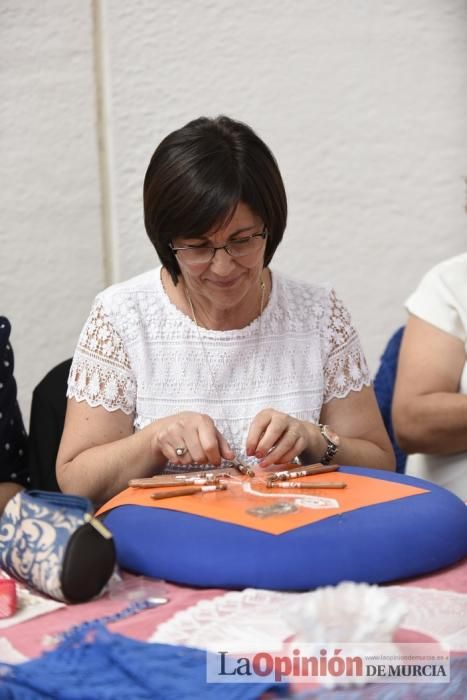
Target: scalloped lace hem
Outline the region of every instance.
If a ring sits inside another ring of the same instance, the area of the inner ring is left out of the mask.
[[[79,403],[85,401],[93,408],[101,406],[110,412],[114,412],[120,410],[127,415],[130,415],[134,413],[134,409],[130,407],[130,408],[119,405],[112,405],[108,404],[100,397],[93,399],[76,391],[72,390],[67,390],[67,398],[72,398]]]
[[[362,380],[351,385],[347,385],[339,391],[337,388],[334,388],[332,394],[327,396],[323,400],[323,404],[327,403],[333,399],[341,399],[345,398],[353,391],[357,392],[361,391],[363,387],[368,387],[372,385],[372,381],[370,377],[365,377],[367,378],[362,378]]]

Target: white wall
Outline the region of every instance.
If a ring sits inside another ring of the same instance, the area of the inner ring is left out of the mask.
[[[88,310],[91,297],[103,286],[99,181],[98,174],[92,17],[88,4],[79,2],[8,0],[0,3],[0,74],[1,86],[0,109],[0,193],[1,198],[0,241],[0,312],[10,318],[13,329],[12,338],[15,355],[20,404],[27,419],[32,389],[48,370],[73,352],[77,334]]]
[[[142,180],[150,157],[160,138],[196,116],[225,113],[250,123],[272,148],[279,162],[289,195],[290,224],[273,266],[301,278],[332,282],[351,309],[373,370],[389,334],[404,321],[403,300],[431,264],[465,250],[465,176],[467,172],[467,3],[463,0],[352,0],[267,0],[170,1],[138,0],[95,2],[4,0],[0,8],[0,62],[4,95],[0,107],[3,154],[0,181],[2,196],[0,310],[11,318],[23,410],[27,412],[31,389],[49,367],[70,354],[95,292],[113,279],[123,279],[151,267],[156,261],[142,224]]]

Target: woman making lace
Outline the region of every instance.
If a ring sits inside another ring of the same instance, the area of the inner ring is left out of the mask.
[[[164,471],[199,470],[201,465],[219,466],[237,458],[260,470],[295,460],[395,469],[392,450],[377,406],[361,346],[346,309],[331,289],[286,278],[268,267],[286,227],[287,205],[283,183],[276,161],[265,143],[246,125],[226,117],[197,119],[167,136],[153,154],[144,180],[144,214],[146,231],[162,263],[159,267],[99,293],[79,338],[69,378],[67,416],[57,462],[57,477],[62,490],[86,495],[99,504],[126,487],[129,479],[149,476]]]

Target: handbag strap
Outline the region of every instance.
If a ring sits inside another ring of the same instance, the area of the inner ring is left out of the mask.
[[[72,510],[76,510],[83,513],[92,513],[94,510],[92,502],[88,498],[81,496],[71,494],[67,494],[42,490],[36,490],[32,489],[25,492],[23,497],[25,496],[33,500],[37,503],[42,503],[49,506],[60,508],[64,508]]]

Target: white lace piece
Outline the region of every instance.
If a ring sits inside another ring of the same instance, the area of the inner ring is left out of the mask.
[[[119,409],[134,416],[135,429],[141,429],[156,419],[184,411],[196,411],[210,415],[242,460],[247,456],[243,452],[250,423],[260,410],[269,407],[307,421],[318,422],[322,405],[333,398],[346,396],[351,390],[357,391],[370,383],[369,371],[356,332],[352,326],[348,312],[333,291],[317,286],[291,281],[274,271],[271,297],[262,315],[245,328],[229,331],[215,331],[199,328],[170,302],[162,285],[159,268],[125,282],[111,287],[98,296],[80,336],[69,377],[68,396],[111,411]],[[208,358],[219,396],[214,396],[206,358]]]
[[[56,610],[65,606],[65,604],[54,600],[43,597],[32,592],[22,585],[16,582],[17,604],[17,608],[16,612],[13,616],[6,618],[0,620],[0,630],[9,627]]]
[[[280,615],[275,614],[285,602],[284,596],[297,596],[268,590],[246,589],[242,591],[233,591],[209,600],[203,600],[185,610],[178,612],[168,621],[159,625],[155,632],[147,641],[151,642],[166,643],[177,645],[191,646],[216,652],[223,648],[234,651],[270,649],[280,649],[284,639],[293,634],[293,627]]]
[[[376,642],[390,642],[396,629],[407,612],[407,608],[402,601],[394,601],[384,588],[374,585],[344,581],[335,586],[318,587],[315,591],[301,595],[293,601],[287,602],[285,608],[285,616],[294,629],[295,637],[298,641],[317,643],[339,641],[353,644],[355,649],[359,643]]]
[[[130,415],[134,410],[136,391],[133,375],[130,369],[130,362],[122,341],[114,329],[101,304],[97,302],[93,307],[88,321],[81,334],[70,373],[67,395],[79,401],[85,400],[92,406],[104,406],[107,410],[112,411],[119,409]]]
[[[338,586],[319,588],[312,592],[300,593],[288,593],[257,589],[230,592],[212,599],[202,601],[176,614],[168,621],[158,626],[148,641],[196,647],[216,652],[222,649],[233,651],[275,650],[280,648],[283,642],[292,636],[310,641],[338,641],[341,634],[346,637],[345,641],[385,641],[398,626],[430,636],[452,651],[467,651],[467,595],[444,591],[412,587],[393,586],[381,587],[368,585],[366,607],[358,602],[363,585],[345,582],[345,586],[354,588],[354,596],[348,592],[344,598]],[[305,613],[315,607],[314,623]],[[323,594],[327,599],[327,606],[323,607]],[[330,606],[330,596],[334,602]]]
[[[296,493],[291,492],[287,493],[285,491],[281,494],[275,493],[274,494],[268,493],[254,489],[250,482],[245,482],[241,485],[245,493],[259,496],[263,498],[269,498],[286,500],[295,503],[300,506],[311,509],[335,509],[339,507],[339,503],[336,499],[321,497],[310,495],[299,495]]]
[[[402,624],[404,628],[414,630],[433,637],[442,643],[452,651],[467,651],[467,594],[414,587],[390,586],[389,591],[392,599],[400,600],[408,606],[408,613]]]
[[[331,291],[329,299],[330,309],[328,324],[323,333],[325,347],[329,351],[325,371],[325,388],[324,403],[334,398],[344,398],[351,390],[358,391],[365,385],[369,384],[369,371],[355,330],[351,323],[350,314],[340,299],[336,297],[335,292]]]
[[[22,663],[28,660],[28,658],[19,652],[9,641],[9,640],[3,637],[0,637],[0,663],[17,664]]]

